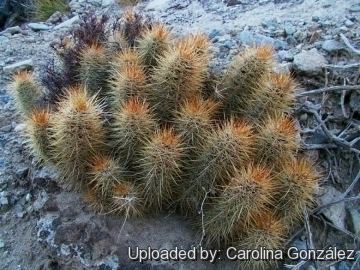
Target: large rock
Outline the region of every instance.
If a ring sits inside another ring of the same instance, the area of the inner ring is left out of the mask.
[[[329,53],[335,53],[337,52],[345,49],[345,46],[341,43],[335,40],[325,40],[322,45],[322,49],[328,52]]]
[[[345,229],[345,217],[346,219],[345,203],[343,202],[331,206],[325,209],[324,209],[322,213],[335,225],[343,229]],[[331,186],[328,186],[324,187],[324,193],[320,198],[321,203],[322,205],[327,204],[336,200],[340,198],[342,194],[342,193],[335,189],[335,188]]]
[[[294,67],[296,71],[310,75],[317,75],[321,73],[322,71],[323,66],[327,64],[328,63],[324,56],[318,52],[319,51],[315,48],[314,48],[310,50],[302,50],[299,54],[295,55],[294,60]]]
[[[28,27],[34,31],[37,31],[48,30],[51,28],[47,25],[42,23],[30,23],[29,22]]]
[[[245,30],[239,33],[238,37],[239,39],[243,44],[251,46],[257,45],[264,45],[266,44],[271,45],[276,49],[286,49],[288,46],[286,42],[276,39],[259,34],[254,33],[250,31]]]

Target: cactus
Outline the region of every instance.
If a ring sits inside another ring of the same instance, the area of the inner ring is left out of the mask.
[[[262,160],[262,162],[267,163],[272,166],[278,167],[279,166],[290,159],[291,160],[294,156],[299,148],[298,131],[297,132],[295,121],[289,117],[282,115],[277,115],[275,116],[271,116],[265,121],[264,125],[260,127],[259,133],[257,137],[256,144],[257,154],[258,158]]]
[[[122,163],[126,165],[129,171],[136,171],[136,165],[140,155],[141,149],[146,141],[149,141],[156,128],[157,124],[147,103],[139,98],[135,97],[124,103],[118,113],[114,114],[114,119],[111,136],[113,148],[117,152],[119,157],[123,160]]]
[[[238,230],[239,224],[246,231],[249,225],[254,221],[254,217],[263,211],[268,210],[269,206],[272,201],[272,195],[274,191],[274,184],[272,180],[271,171],[267,168],[249,163],[247,167],[235,172],[234,176],[230,179],[229,183],[225,186],[220,195],[212,200],[217,202],[210,206],[209,211],[205,211],[204,225],[207,236],[209,242],[215,242],[219,244],[225,241],[228,243]]]
[[[225,125],[216,129],[208,134],[204,144],[200,150],[196,160],[196,165],[192,177],[189,182],[182,198],[182,208],[192,211],[197,208],[202,201],[206,192],[210,192],[218,185],[225,185],[228,181],[228,177],[234,173],[236,169],[244,167],[250,158],[254,141],[254,137],[251,125],[243,121],[237,121],[230,119]]]
[[[90,206],[95,212],[100,213],[105,213],[106,211],[106,206],[108,202],[106,202],[104,197],[103,197],[99,194],[97,189],[96,189],[91,186],[86,186],[83,194],[83,198],[84,202]]]
[[[142,62],[148,69],[153,68],[157,66],[158,59],[163,56],[170,46],[169,33],[165,26],[161,24],[153,25],[152,28],[144,32],[141,38],[138,42],[138,48],[140,56]]]
[[[314,205],[314,195],[318,188],[318,184],[320,176],[311,162],[303,158],[298,159],[294,159],[287,162],[283,165],[283,170],[279,173],[275,179],[279,185],[278,192],[276,196],[276,207],[281,215],[283,216],[285,221],[290,225],[302,218],[304,214],[304,210]]]
[[[68,39],[64,39],[57,50],[61,66],[53,64],[46,71],[40,87],[29,71],[16,74],[12,88],[19,109],[26,117],[26,136],[33,154],[57,167],[66,187],[84,192],[84,200],[98,212],[123,215],[128,218],[162,210],[175,205],[185,214],[192,217],[193,223],[202,225],[202,232],[208,245],[230,245],[241,248],[256,249],[263,246],[269,249],[280,249],[288,229],[301,219],[305,209],[312,207],[320,177],[313,165],[299,156],[299,133],[291,113],[296,85],[289,74],[273,72],[273,49],[267,46],[247,49],[243,54],[237,56],[223,75],[216,73],[214,65],[210,65],[211,51],[209,39],[201,34],[193,34],[174,40],[162,24],[151,25],[148,20],[132,11],[126,11],[121,19],[113,24],[112,32],[107,30],[107,17],[86,16]],[[240,261],[240,269],[274,269],[277,263],[270,261]]]
[[[253,225],[248,228],[245,233],[235,241],[232,245],[238,249],[255,250],[259,250],[259,252],[262,247],[268,250],[279,250],[283,248],[284,238],[286,234],[287,229],[280,219],[268,212],[263,212],[259,214],[254,218]],[[278,262],[274,260],[241,260],[238,262],[239,266],[239,269],[246,270],[267,270],[277,269],[278,265]]]
[[[251,100],[254,96],[260,96],[266,88],[266,83],[269,77],[272,67],[273,51],[271,47],[266,46],[255,48],[251,48],[241,55],[237,56],[228,69],[223,79],[224,112],[227,116],[236,115],[241,115],[246,116],[244,110],[249,99]]]
[[[207,62],[194,51],[193,47],[186,42],[179,42],[176,46],[165,53],[164,56],[159,59],[157,68],[155,68],[151,78],[153,82],[153,89],[149,93],[149,99],[159,119],[168,122],[173,118],[174,113],[185,100],[201,94],[201,88],[204,82],[204,77],[207,67]]]
[[[79,190],[83,187],[90,157],[100,152],[105,148],[104,141],[104,136],[103,121],[101,115],[102,111],[101,107],[97,102],[95,97],[88,97],[87,90],[83,88],[69,89],[66,98],[60,102],[57,112],[53,114],[51,129],[51,147],[56,164],[64,178],[65,184],[72,189]]]
[[[103,197],[108,198],[117,183],[121,181],[123,177],[123,170],[119,167],[118,163],[110,157],[103,155],[96,155],[90,160],[89,171],[89,183],[92,187],[98,193]]]
[[[107,90],[107,85],[106,81],[108,77],[108,59],[105,48],[99,45],[92,45],[82,51],[80,58],[80,68],[79,72],[81,81],[91,95],[94,95],[100,93],[103,95]]]
[[[256,123],[260,123],[266,119],[266,117],[279,115],[289,113],[292,106],[294,102],[294,91],[297,86],[296,84],[289,74],[283,73],[275,73],[270,75],[270,78],[268,82],[269,85],[265,88],[263,92],[259,92],[258,95],[254,96],[248,101],[246,105],[245,112],[246,116]]]
[[[50,121],[51,115],[48,109],[37,109],[32,111],[26,122],[26,134],[28,138],[28,144],[32,152],[35,156],[40,158],[41,161],[45,161],[50,162],[51,160],[50,136],[49,132],[51,120]]]
[[[177,132],[180,134],[187,148],[193,151],[197,151],[202,144],[205,140],[207,135],[212,127],[213,121],[213,117],[218,107],[218,103],[212,100],[205,100],[201,97],[195,96],[190,99],[186,100],[180,107],[177,113],[174,121]]]
[[[22,71],[18,73],[13,77],[13,82],[11,85],[14,94],[15,100],[19,110],[25,115],[29,115],[32,110],[37,107],[40,98],[42,94],[42,91],[39,85],[35,80],[32,73],[28,71]]]
[[[127,182],[122,181],[116,184],[113,190],[111,198],[111,203],[110,208],[112,212],[124,215],[125,218],[130,217],[134,217],[141,216],[144,210],[143,200],[140,196],[138,191],[134,184]]]
[[[126,102],[129,98],[137,96],[145,98],[147,87],[146,89],[147,84],[146,77],[143,69],[141,66],[134,64],[126,64],[124,68],[117,70],[119,71],[114,71],[112,84],[111,93],[113,97],[114,108],[120,107],[121,102]]]
[[[184,150],[180,137],[174,133],[173,129],[166,128],[156,132],[148,143],[144,146],[141,157],[139,161],[139,166],[143,191],[145,202],[148,207],[155,207],[155,210],[162,209],[167,202],[171,201],[172,197],[173,196],[181,173],[182,161]]]
[[[141,61],[137,51],[133,50],[134,49],[127,48],[116,54],[112,62],[113,70],[113,79],[116,79],[116,73],[120,72],[125,68],[132,65],[141,67]]]

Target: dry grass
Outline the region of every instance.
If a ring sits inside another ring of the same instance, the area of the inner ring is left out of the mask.
[[[35,18],[39,20],[46,20],[53,14],[57,11],[64,12],[70,11],[69,10],[68,2],[65,0],[34,0]]]

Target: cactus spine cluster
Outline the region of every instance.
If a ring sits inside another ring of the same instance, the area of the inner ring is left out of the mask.
[[[230,245],[248,248],[279,248],[293,224],[301,219],[303,210],[313,205],[319,177],[314,166],[300,155],[299,134],[291,112],[296,84],[289,74],[278,74],[273,71],[273,50],[267,46],[252,48],[237,56],[223,76],[211,74],[209,41],[204,35],[194,34],[179,40],[174,39],[163,24],[151,25],[137,13],[126,12],[112,34],[104,30],[106,20],[93,18],[84,21],[59,53],[62,65],[59,76],[48,77],[51,87],[45,92],[29,73],[16,74],[12,87],[18,107],[27,119],[27,138],[34,155],[57,167],[64,183],[71,189],[84,192],[84,200],[100,212],[121,214],[127,217],[163,210],[172,206],[178,207],[204,229],[207,244]],[[266,261],[247,261],[242,263],[241,269],[272,269],[275,263]],[[217,91],[210,92],[207,88],[215,79],[217,83]],[[59,81],[59,77],[68,79]]]

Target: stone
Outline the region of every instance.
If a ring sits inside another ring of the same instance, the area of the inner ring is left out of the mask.
[[[52,23],[50,24],[55,24],[61,22],[63,14],[61,12],[57,11],[51,15],[48,19],[47,22]]]
[[[332,39],[333,40],[327,40],[322,43],[322,49],[328,52],[329,53],[334,53],[345,49],[345,46],[341,43],[337,41]]]
[[[296,31],[295,27],[291,24],[286,24],[284,27],[284,31],[287,36],[294,34]]]
[[[324,56],[318,52],[319,51],[315,48],[314,48],[310,50],[303,50],[298,54],[294,56],[294,68],[296,71],[310,75],[317,75],[321,73],[322,71],[322,67],[328,63]]]
[[[102,7],[107,7],[114,4],[116,2],[113,0],[102,0]]]
[[[21,165],[23,166],[20,166],[17,168],[15,173],[16,177],[20,178],[21,179],[25,178],[28,175],[29,171],[29,167],[25,165]]]
[[[360,12],[360,4],[355,4],[351,6],[349,10],[351,12]]]
[[[9,203],[8,197],[8,193],[6,191],[2,191],[1,193],[0,191],[0,205],[8,205]]]
[[[292,53],[288,51],[284,50],[280,50],[279,52],[278,50],[278,55],[281,61],[293,61],[294,57]]]
[[[54,29],[55,30],[62,28],[66,28],[70,27],[80,19],[78,15],[77,15],[73,17],[72,18],[61,23],[55,26]]]
[[[32,69],[33,67],[33,61],[32,59],[28,59],[28,60],[21,61],[4,67],[3,68],[4,73],[10,74],[15,72],[27,69]]]
[[[5,36],[0,36],[0,44],[3,44],[9,41],[9,38]]]
[[[251,31],[245,30],[239,33],[238,37],[239,39],[243,44],[252,46],[255,45],[263,45],[268,44],[274,46],[275,49],[286,49],[288,46],[286,42],[276,39],[259,34],[252,33]]]
[[[353,229],[356,235],[360,235],[360,214],[358,210],[356,209],[352,209],[348,212],[350,212],[351,221]]]
[[[345,22],[345,26],[350,27],[352,27],[354,24],[355,23],[350,20],[346,20]]]
[[[346,219],[345,203],[343,202],[331,206],[326,208],[322,212],[332,223],[340,228],[345,229],[345,217]],[[324,193],[320,198],[321,205],[323,205],[339,199],[342,195],[343,194],[332,186],[326,186],[323,188],[324,192]]]
[[[15,27],[10,27],[5,29],[4,31],[0,32],[0,34],[3,34],[8,33],[12,35],[19,33],[21,33],[22,29],[18,26],[13,26]]]
[[[48,194],[44,191],[42,191],[38,196],[36,200],[35,201],[34,200],[33,207],[35,211],[39,211],[45,204],[48,199]]]
[[[4,248],[5,246],[5,244],[1,238],[0,240],[0,248]]]
[[[28,27],[34,31],[39,31],[48,30],[51,28],[47,25],[42,23],[30,23],[29,22]]]
[[[12,125],[10,124],[11,125],[6,125],[0,128],[0,132],[10,132],[12,129]]]

